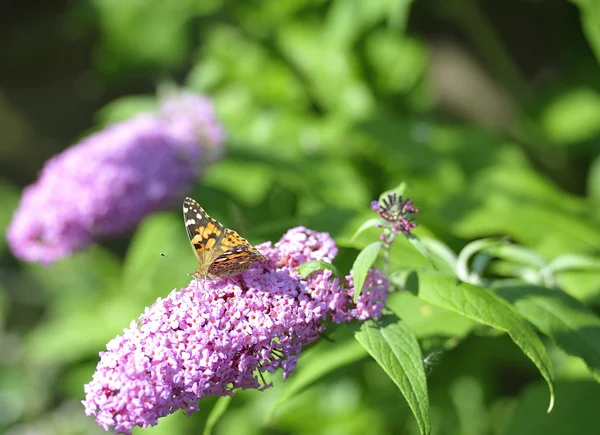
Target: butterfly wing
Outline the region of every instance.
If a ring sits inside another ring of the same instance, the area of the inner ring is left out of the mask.
[[[208,276],[224,277],[237,275],[245,270],[254,262],[268,259],[263,255],[246,240],[240,236],[237,232],[229,229],[225,229],[225,233],[220,242],[222,247],[226,250],[217,257],[208,268]]]
[[[203,277],[207,277],[210,265],[228,248],[223,249],[221,246],[221,241],[225,235],[227,230],[217,221],[211,218],[196,201],[191,198],[186,197],[183,203],[183,212],[185,225],[189,240],[199,264],[199,268],[194,274]]]

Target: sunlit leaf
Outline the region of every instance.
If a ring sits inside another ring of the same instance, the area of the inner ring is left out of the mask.
[[[542,125],[547,135],[556,143],[564,145],[574,144],[580,142],[591,139],[600,132],[600,94],[591,88],[580,88],[568,90],[564,95],[561,95],[549,104],[545,109],[542,115]]]
[[[356,231],[351,240],[353,240],[359,235],[367,229],[376,227],[378,225],[383,225],[384,223],[382,219],[380,218],[372,218],[363,223]]]
[[[600,4],[595,0],[572,0],[572,2],[578,5],[581,11],[581,18],[583,30],[591,47],[594,52],[599,63],[600,63]]]
[[[328,270],[332,271],[335,276],[339,276],[339,272],[335,266],[330,263],[325,262],[320,260],[311,260],[313,261],[308,261],[298,266],[298,271],[303,279],[304,279],[314,272],[324,270]]]
[[[428,302],[418,298],[408,291],[390,293],[386,306],[405,322],[419,339],[427,337],[443,337],[448,340],[456,342],[467,335],[473,328],[476,323],[469,319],[454,312],[429,303]]]
[[[455,312],[468,318],[502,331],[506,332],[536,366],[546,381],[550,391],[550,401],[548,412],[552,410],[554,402],[553,369],[547,353],[541,341],[529,323],[519,315],[511,305],[488,289],[459,281],[451,277],[422,272],[415,275],[416,279],[409,283],[409,287],[416,293],[418,297],[430,303]]]
[[[373,242],[362,250],[358,255],[353,264],[352,271],[354,282],[354,301],[356,302],[362,291],[369,269],[372,267],[383,247],[382,242]]]
[[[600,382],[600,318],[581,303],[564,292],[531,285],[513,285],[496,288],[496,293],[513,304],[519,313],[541,331],[548,336],[559,346],[569,354],[583,359],[588,366],[595,379]]]
[[[406,239],[426,258],[434,269],[437,269],[436,263],[434,261],[426,247],[418,237],[411,233],[403,233]]]
[[[363,323],[359,332],[356,333],[356,338],[365,348],[398,387],[406,399],[417,421],[421,434],[425,435],[430,434],[431,430],[429,416],[429,402],[427,390],[427,385],[420,347],[416,338],[410,329],[394,315],[387,315],[378,321],[369,320]]]
[[[394,195],[403,196],[408,186],[407,182],[402,182],[397,186],[380,194],[379,201],[380,203],[390,195]]]
[[[421,242],[433,258],[441,272],[449,274],[455,273],[457,260],[457,256],[445,243],[432,238],[429,237],[421,239]]]

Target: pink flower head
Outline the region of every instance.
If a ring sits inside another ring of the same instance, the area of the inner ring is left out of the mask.
[[[418,225],[411,216],[420,210],[414,206],[413,201],[407,198],[405,200],[401,195],[393,194],[388,195],[380,201],[373,201],[370,207],[372,210],[377,211],[380,216],[387,221],[388,221],[392,228],[392,232],[396,234],[400,232],[408,233]]]
[[[91,135],[75,145],[47,161],[36,182],[25,188],[18,208],[7,231],[7,239],[14,255],[22,260],[49,264],[83,248],[99,237],[131,230],[148,214],[169,206],[191,188],[201,171],[222,148],[223,138],[222,129],[215,119],[213,107],[209,100],[200,96],[186,93],[173,95],[163,102],[157,112],[141,114]]]
[[[241,275],[216,281],[192,281],[187,288],[172,291],[165,299],[159,299],[107,346],[107,351],[100,354],[101,358],[91,382],[85,386],[86,398],[83,402],[87,415],[94,415],[98,423],[106,429],[113,428],[116,433],[130,434],[134,426],[146,427],[157,424],[159,418],[181,409],[189,414],[197,411],[199,398],[212,395],[231,395],[236,388],[269,388],[262,378],[262,373],[281,369],[285,379],[293,372],[302,348],[317,339],[324,329],[324,322],[329,320],[338,323],[379,317],[387,296],[387,282],[378,271],[372,269],[358,302],[353,303],[352,279],[333,279],[329,270],[312,273],[306,280],[301,278],[293,264],[301,258],[331,261],[337,249],[329,235],[300,227],[291,230],[274,246],[265,243],[259,247],[270,261],[255,264]]]

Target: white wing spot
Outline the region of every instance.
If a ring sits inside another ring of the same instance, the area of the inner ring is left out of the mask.
[[[187,213],[189,209],[188,208],[184,206],[183,209],[184,212]]]
[[[197,213],[196,216],[198,219],[202,219],[202,215],[199,213]]]
[[[186,219],[185,225],[187,226],[191,226],[189,225],[195,224],[195,220],[193,219],[189,219],[187,221]]]

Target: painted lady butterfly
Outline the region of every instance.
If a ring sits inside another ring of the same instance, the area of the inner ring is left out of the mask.
[[[239,274],[248,268],[253,262],[267,260],[267,258],[234,231],[226,228],[220,223],[209,216],[195,200],[186,197],[183,203],[183,211],[186,230],[195,255],[199,263],[199,267],[192,275],[197,278],[214,280]]]

